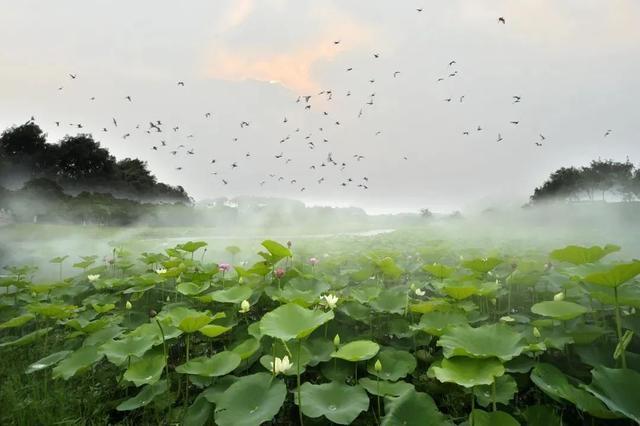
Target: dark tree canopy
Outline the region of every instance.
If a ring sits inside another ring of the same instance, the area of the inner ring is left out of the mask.
[[[30,121],[22,125],[9,128],[0,135],[0,186],[18,186],[33,179],[44,178],[56,183],[67,192],[74,193],[85,191],[107,193],[120,197],[141,201],[170,201],[189,202],[189,196],[181,186],[175,187],[158,182],[148,169],[145,161],[128,158],[118,161],[89,134],[79,134],[75,136],[66,136],[56,144],[47,143],[46,136],[37,124]]]
[[[631,201],[635,197],[640,199],[640,169],[635,169],[631,162],[618,162],[611,160],[593,160],[589,166],[579,168],[573,167],[563,167],[552,173],[542,186],[535,188],[534,193],[531,197],[532,202],[536,202],[556,200],[575,201],[600,199],[604,201],[608,195],[626,201]]]

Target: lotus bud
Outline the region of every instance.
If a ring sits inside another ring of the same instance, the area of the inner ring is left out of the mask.
[[[166,302],[170,302],[170,296],[167,296],[166,298]]]
[[[565,295],[564,292],[560,292],[556,294],[555,294],[553,298],[554,301],[563,301],[565,299]]]
[[[378,373],[382,371],[382,365],[379,359],[375,362],[374,366],[374,370]]]
[[[540,338],[541,336],[541,334],[538,328],[536,327],[534,327],[533,330],[533,336],[537,338]]]
[[[249,312],[251,306],[248,300],[243,300],[241,303],[239,312],[241,313],[245,313]]]
[[[131,310],[133,306],[130,301],[128,301],[125,303],[125,307],[127,310]]]
[[[98,274],[94,274],[96,275],[88,275],[87,278],[89,281],[90,282],[94,282],[100,278],[100,275]]]
[[[282,268],[277,268],[274,272],[275,277],[279,279],[281,279],[285,274],[285,270]]]
[[[339,334],[336,334],[333,340],[333,343],[336,348],[338,348],[340,345],[340,338]]]
[[[292,242],[291,241],[287,241],[287,247],[290,249],[292,245]]]
[[[149,317],[151,318],[155,318],[157,316],[157,312],[153,309],[150,309],[149,313]]]

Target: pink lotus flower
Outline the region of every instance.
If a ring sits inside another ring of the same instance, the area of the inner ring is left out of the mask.
[[[275,277],[279,279],[280,279],[284,276],[286,271],[282,268],[277,268],[274,272]]]
[[[218,266],[219,272],[220,272],[224,273],[229,271],[231,269],[231,265],[227,263],[220,263]]]
[[[314,266],[318,264],[320,260],[315,257],[311,257],[308,261],[312,266]]]

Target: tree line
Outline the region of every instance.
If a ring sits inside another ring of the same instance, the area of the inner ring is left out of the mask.
[[[190,202],[189,196],[181,186],[171,186],[157,181],[156,177],[148,171],[146,162],[137,159],[127,158],[118,161],[89,134],[67,135],[56,143],[49,143],[46,135],[36,123],[30,121],[25,124],[8,128],[0,136],[0,186],[7,188],[17,188],[34,179],[47,179],[60,187],[67,193],[78,194],[84,191],[109,194],[115,197],[148,202],[164,201],[173,202]]]
[[[640,200],[640,168],[636,168],[629,160],[622,162],[598,159],[591,162],[588,166],[580,167],[563,167],[553,172],[543,184],[536,188],[530,198],[533,204],[548,201],[629,201]]]

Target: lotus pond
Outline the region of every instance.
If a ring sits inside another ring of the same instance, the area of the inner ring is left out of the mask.
[[[364,238],[330,248],[323,240],[303,245],[265,240],[257,256],[245,256],[239,247],[229,246],[221,259],[212,259],[206,242],[190,241],[159,252],[129,253],[122,247],[105,257],[65,255],[50,260],[57,272],[43,280],[32,265],[7,266],[0,284],[0,423],[5,424],[126,424],[243,425],[278,424],[487,425],[640,424],[640,314],[640,260],[624,260],[618,246],[569,246],[553,250],[525,249],[470,249],[438,241],[383,236],[381,247]]]

